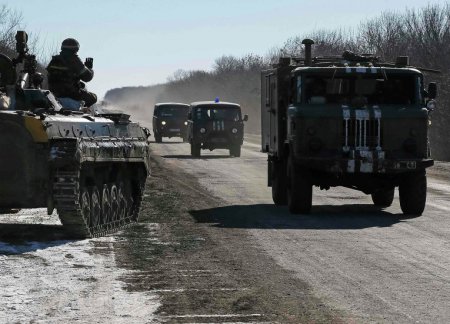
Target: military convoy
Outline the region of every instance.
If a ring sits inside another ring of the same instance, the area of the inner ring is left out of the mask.
[[[201,149],[208,149],[211,151],[215,149],[228,149],[231,156],[240,157],[241,153],[241,145],[243,144],[244,122],[248,120],[248,115],[242,116],[240,106],[234,103],[222,102],[216,99],[215,101],[211,101],[195,102],[190,105],[188,125],[188,138],[191,148],[191,155],[194,157],[201,157]]]
[[[187,121],[188,117],[189,105],[181,103],[157,103],[154,108],[153,119],[153,129],[155,141],[157,143],[161,143],[163,137],[181,137],[185,143],[187,140],[187,127],[188,123]]]
[[[424,79],[420,69],[409,66],[408,57],[399,57],[395,63],[383,63],[377,57],[346,52],[341,56],[311,57],[312,40],[303,40],[305,47],[305,58],[280,58],[279,63],[261,73],[261,111],[262,151],[268,153],[268,183],[275,205],[288,205],[290,213],[310,213],[312,206],[312,187],[317,186],[324,190],[336,186],[343,186],[370,194],[375,205],[385,207],[392,205],[395,187],[399,187],[400,207],[405,214],[421,215],[426,203],[426,168],[433,165],[428,140],[429,115],[435,106],[436,84],[431,82],[424,90]],[[41,89],[43,78],[37,71],[36,57],[28,53],[26,32],[18,32],[16,37],[18,56],[12,59],[0,53],[0,180],[0,210],[9,209],[46,207],[50,215],[55,208],[67,232],[79,237],[92,237],[113,231],[137,220],[145,182],[149,172],[148,130],[129,120],[129,115],[119,112],[88,113],[63,107],[64,98],[55,98],[50,91]],[[179,136],[190,143],[192,157],[200,157],[202,149],[228,149],[231,156],[240,157],[245,123],[248,119],[238,104],[214,100],[187,104],[161,103],[155,106],[153,125],[156,142],[161,142],[163,137]]]
[[[71,235],[79,237],[93,237],[113,231],[137,220],[145,182],[149,172],[149,148],[147,140],[149,133],[137,124],[129,120],[129,115],[115,112],[98,114],[70,110],[63,107],[50,91],[41,89],[40,85],[43,79],[36,71],[37,63],[34,56],[28,53],[26,32],[18,32],[16,38],[19,57],[12,59],[0,53],[0,64],[1,74],[0,87],[4,103],[0,114],[0,209],[47,207],[49,215],[56,209],[63,226]],[[15,72],[20,67],[20,73]]]
[[[312,187],[317,186],[324,190],[336,186],[342,186],[358,190],[371,195],[374,205],[382,207],[391,206],[394,196],[394,189],[398,186],[401,210],[406,214],[421,215],[425,207],[427,187],[425,169],[433,165],[428,139],[429,116],[435,105],[436,83],[429,83],[427,92],[424,88],[424,79],[420,69],[409,66],[408,57],[398,57],[395,63],[383,63],[376,57],[368,55],[359,55],[346,51],[342,56],[312,57],[312,40],[307,39],[302,42],[305,46],[305,58],[282,57],[274,67],[261,73],[262,152],[268,152],[268,186],[272,187],[272,197],[276,205],[287,205],[291,213],[310,213],[312,205]]]

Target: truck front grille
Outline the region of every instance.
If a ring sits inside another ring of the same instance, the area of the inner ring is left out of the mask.
[[[343,125],[342,144],[344,152],[347,152],[351,150],[382,150],[382,134],[381,111],[377,108],[373,108],[373,112],[372,117],[368,109],[360,109],[350,110],[350,108],[344,107],[343,110]]]

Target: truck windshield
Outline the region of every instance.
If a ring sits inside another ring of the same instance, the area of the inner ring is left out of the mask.
[[[163,107],[159,107],[158,111],[156,113],[157,116],[164,117],[184,118],[187,118],[188,111],[187,107],[171,106],[165,106]]]
[[[241,120],[241,114],[240,109],[236,108],[223,108],[213,107],[215,108],[209,107],[199,107],[195,109],[195,118],[198,120],[228,120],[237,121]]]
[[[419,80],[418,76],[412,75],[405,75],[387,74],[384,76],[370,75],[352,75],[341,77],[306,76],[302,78],[298,77],[297,94],[298,100],[308,104],[338,104],[351,105],[356,100],[365,104],[414,104],[420,99],[417,94],[419,87]],[[300,93],[304,91],[303,97]],[[299,86],[303,82],[303,87]]]

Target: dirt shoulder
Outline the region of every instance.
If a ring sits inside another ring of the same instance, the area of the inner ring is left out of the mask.
[[[166,163],[159,157],[152,157],[152,176],[147,184],[146,195],[142,203],[141,223],[124,231],[115,243],[116,259],[118,266],[137,271],[134,276],[123,278],[129,291],[151,291],[160,295],[161,306],[157,312],[159,320],[174,323],[257,322],[297,323],[306,322],[347,322],[349,318],[323,304],[321,300],[312,295],[310,287],[306,283],[292,277],[291,273],[278,266],[262,251],[255,244],[243,228],[222,228],[214,222],[214,208],[224,206],[224,202],[211,196],[207,191],[200,187],[196,179],[177,168]]]

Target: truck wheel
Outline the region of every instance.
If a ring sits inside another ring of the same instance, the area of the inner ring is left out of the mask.
[[[230,156],[239,157],[240,157],[241,153],[241,146],[239,145],[235,145],[231,147],[230,146],[229,152],[230,150]]]
[[[155,142],[158,143],[162,143],[162,136],[158,135],[155,134]]]
[[[286,170],[285,163],[281,162],[270,161],[267,163],[271,163],[272,192],[272,198],[275,205],[280,206],[285,206],[287,203],[287,197]]]
[[[377,191],[371,194],[372,200],[375,206],[381,207],[384,208],[391,206],[394,198],[394,193],[395,189],[394,188],[387,190],[383,190]]]
[[[311,210],[312,204],[312,186],[311,182],[310,177],[307,170],[296,167],[291,157],[288,159],[287,174],[287,198],[288,208],[291,214],[309,214]]]
[[[404,176],[399,186],[399,191],[400,205],[403,213],[407,215],[415,215],[419,216],[423,213],[425,206],[426,202],[427,186],[426,175],[424,171],[423,172],[413,173]]]
[[[191,156],[194,157],[200,157],[201,155],[201,148],[199,144],[197,144],[191,143]]]

